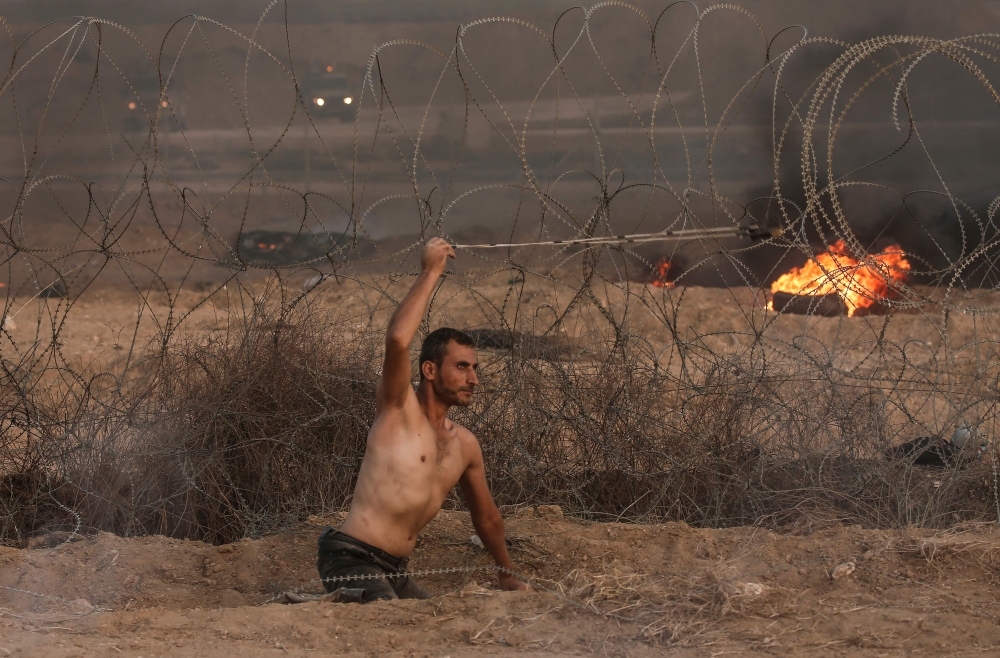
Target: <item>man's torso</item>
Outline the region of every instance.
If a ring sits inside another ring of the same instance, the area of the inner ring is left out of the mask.
[[[402,408],[381,410],[369,432],[365,456],[359,474],[350,511],[340,531],[398,557],[408,557],[416,542],[417,534],[439,511],[444,500],[460,479],[469,463],[462,444],[464,428],[447,420],[441,432],[435,430],[425,416],[413,391],[409,393]]]

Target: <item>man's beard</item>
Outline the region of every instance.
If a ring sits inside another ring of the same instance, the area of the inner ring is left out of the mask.
[[[471,405],[474,389],[456,389],[448,388],[436,381],[432,381],[433,387],[436,396],[447,405],[454,406],[466,407]],[[462,392],[471,394],[466,398],[459,397]]]

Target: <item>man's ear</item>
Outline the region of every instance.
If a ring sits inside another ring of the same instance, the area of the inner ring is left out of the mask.
[[[436,374],[436,366],[433,361],[427,360],[420,364],[421,371],[423,375],[424,379],[433,380]]]

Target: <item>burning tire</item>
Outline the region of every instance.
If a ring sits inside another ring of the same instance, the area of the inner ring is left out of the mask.
[[[895,298],[911,267],[899,245],[889,245],[882,253],[866,255],[861,261],[851,257],[843,240],[838,240],[825,251],[816,254],[801,267],[795,267],[778,277],[771,285],[773,296],[769,309],[780,312],[820,315],[849,315],[877,313],[887,308],[881,302]]]
[[[847,308],[841,296],[837,293],[821,295],[804,295],[781,292],[773,292],[771,309],[777,312],[808,315],[815,315],[823,317],[845,315],[847,314]]]

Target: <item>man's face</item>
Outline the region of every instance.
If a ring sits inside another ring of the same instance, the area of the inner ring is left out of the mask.
[[[423,364],[425,378],[431,380],[433,389],[437,397],[444,403],[454,406],[467,406],[471,404],[475,388],[479,383],[477,375],[478,364],[475,349],[469,346],[460,345],[452,340],[447,345],[448,349],[439,368],[429,361]]]

